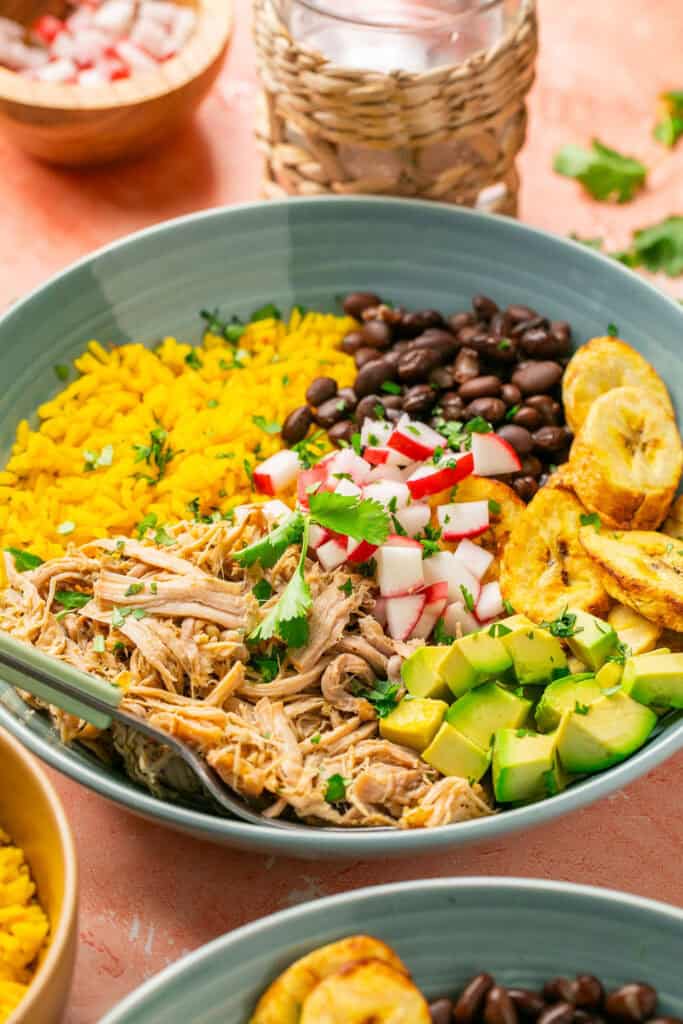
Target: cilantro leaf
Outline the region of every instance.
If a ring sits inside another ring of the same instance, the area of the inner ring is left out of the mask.
[[[683,215],[669,217],[659,223],[635,232],[633,240],[633,266],[643,265],[652,272],[663,272],[672,278],[683,273]]]
[[[353,585],[352,581],[349,577],[344,583],[340,585],[338,589],[344,593],[347,597],[350,596],[353,590]]]
[[[269,581],[262,577],[252,589],[252,593],[260,605],[269,600],[273,593],[273,589]]]
[[[124,596],[133,596],[138,594],[145,590],[145,583],[132,583],[127,589]]]
[[[566,638],[571,637],[582,631],[581,628],[576,629],[576,615],[569,612],[566,607],[561,615],[553,620],[545,620],[540,623],[540,627],[549,631],[553,636]]]
[[[282,428],[280,424],[274,421],[268,421],[261,415],[252,416],[252,422],[258,427],[266,433],[270,435],[274,435],[280,433]]]
[[[587,526],[592,525],[596,532],[600,532],[602,524],[601,519],[598,513],[580,514],[580,524],[583,526]]]
[[[324,797],[327,803],[335,803],[343,801],[346,795],[346,790],[348,783],[338,772],[328,777]]]
[[[574,712],[577,714],[584,716],[589,713],[590,707],[588,704],[583,704],[577,700],[575,701]]]
[[[464,584],[461,584],[460,587],[466,609],[470,612],[473,612],[475,605],[472,593],[469,590]]]
[[[683,134],[683,91],[670,91],[660,95],[660,105],[661,119],[654,127],[653,134],[656,139],[670,148],[674,147]]]
[[[54,370],[55,374],[60,381],[64,382],[68,380],[69,374],[69,366],[64,364],[58,364],[54,366]]]
[[[32,570],[43,564],[43,559],[36,555],[28,551],[12,547],[8,547],[4,550],[13,556],[15,567],[18,572],[23,572]]]
[[[399,395],[402,393],[402,389],[400,385],[393,381],[387,380],[381,384],[381,390],[386,393],[395,395]]]
[[[203,309],[200,313],[201,318],[205,321],[206,325],[205,331],[210,334],[222,337],[231,344],[234,345],[240,340],[246,328],[242,322],[238,317],[233,316],[230,321],[222,320],[217,309],[212,312]]]
[[[397,695],[399,691],[399,685],[390,683],[388,680],[377,680],[374,684],[372,689],[360,691],[365,698],[373,705],[377,714],[378,718],[385,718],[395,709],[398,704]]]
[[[277,603],[250,635],[249,639],[253,641],[265,641],[275,638],[279,639],[289,647],[297,648],[302,647],[307,643],[309,632],[308,615],[312,606],[312,594],[304,576],[304,568],[308,545],[309,524],[306,520],[304,524],[300,558],[295,572]]]
[[[269,568],[275,565],[286,549],[291,545],[299,542],[303,536],[304,526],[304,519],[301,513],[295,511],[262,539],[234,554],[233,558],[241,567],[249,567],[258,562],[264,568]]]
[[[85,594],[81,592],[75,591],[60,590],[55,592],[55,600],[64,608],[70,610],[75,610],[84,607],[92,599],[92,594]]]
[[[320,492],[309,495],[309,506],[311,519],[319,525],[350,537],[358,541],[365,541],[371,544],[379,545],[383,544],[390,532],[389,516],[383,506],[372,500],[326,492]]]
[[[644,185],[648,171],[643,163],[631,157],[625,156],[594,139],[589,150],[576,145],[567,145],[561,148],[555,156],[553,167],[556,173],[579,180],[594,199],[604,201],[614,199],[621,203],[631,200],[639,189]]]
[[[290,447],[298,455],[301,466],[305,469],[309,469],[321,459],[325,453],[326,447],[326,430],[319,430]],[[360,435],[358,437],[360,441]]]
[[[272,303],[267,303],[262,307],[253,312],[250,318],[250,322],[254,322],[269,319],[281,320],[282,316],[281,311]]]
[[[439,618],[434,628],[432,636],[432,642],[436,645],[450,645],[454,643],[454,637],[446,632],[444,620],[443,618]]]
[[[195,348],[192,348],[190,352],[185,357],[185,363],[191,368],[195,370],[203,369],[203,364]]]
[[[148,531],[157,526],[158,518],[155,513],[149,513],[139,522],[135,528],[138,539],[142,540]]]
[[[613,323],[609,323],[607,327],[607,333],[609,337],[617,338],[619,334],[619,330],[618,326]]]
[[[260,674],[264,683],[272,682],[277,676],[279,672],[281,663],[281,654],[276,648],[269,655],[253,655],[248,664],[252,667]]]

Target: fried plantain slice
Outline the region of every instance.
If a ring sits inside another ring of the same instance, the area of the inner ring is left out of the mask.
[[[511,487],[501,481],[472,475],[459,483],[454,500],[465,502],[483,500],[489,501],[490,527],[486,532],[472,541],[494,554],[494,560],[489,567],[482,582],[487,582],[498,579],[500,574],[500,561],[511,532],[515,524],[523,513],[526,507],[524,502]],[[453,547],[458,547],[456,542]]]
[[[568,364],[563,378],[562,391],[566,419],[573,432],[577,433],[582,426],[594,401],[611,389],[626,386],[631,386],[649,389],[656,397],[662,410],[668,412],[673,418],[673,410],[666,386],[649,362],[628,344],[619,339],[610,337],[596,337],[578,349]]]
[[[573,485],[571,469],[569,463],[567,462],[559,466],[550,476],[542,487],[550,489],[561,489],[573,491]]]
[[[583,425],[572,446],[570,457],[571,480],[576,494],[586,507],[599,515],[605,524],[617,529],[654,529],[665,519],[678,485],[683,465],[683,449],[675,421],[662,407],[661,397],[644,388],[623,387],[610,390],[594,402]]]
[[[584,510],[576,497],[567,490],[542,488],[534,497],[513,528],[503,555],[500,582],[503,595],[515,609],[537,622],[556,618],[568,607],[581,609],[600,615],[607,611],[609,601],[597,570],[579,542],[580,518]]]
[[[274,981],[260,999],[249,1024],[300,1024],[302,1005],[307,997],[323,979],[341,969],[360,961],[371,959],[375,962],[384,962],[396,972],[408,976],[408,970],[391,948],[379,940],[365,935],[355,935],[318,948],[291,965]]]
[[[610,611],[607,618],[609,623],[617,633],[620,641],[627,646],[634,656],[654,650],[662,632],[661,627],[645,618],[632,608],[622,604],[617,604]]]
[[[671,537],[681,540],[683,540],[683,495],[674,501],[670,509],[667,517],[661,528],[661,531]]]
[[[583,527],[579,534],[580,542],[598,569],[603,584],[608,593],[619,602],[631,608],[650,621],[678,632],[683,632],[683,547],[677,544],[667,535],[652,531],[635,531],[613,534],[603,531],[599,533],[590,527]]]
[[[409,976],[382,961],[370,959],[343,968],[321,981],[305,1000],[302,1009],[300,1024],[398,1024],[430,1024],[431,1017],[426,1000]]]

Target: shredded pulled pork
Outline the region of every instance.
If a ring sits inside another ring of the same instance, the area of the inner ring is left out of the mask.
[[[369,580],[342,570],[326,574],[316,562],[308,561],[304,570],[313,598],[308,644],[290,652],[278,643],[247,643],[248,635],[279,598],[296,565],[299,551],[290,548],[271,570],[240,568],[231,555],[264,534],[267,525],[256,505],[236,523],[181,523],[166,533],[172,542],[159,547],[147,539],[100,540],[27,572],[17,572],[12,557],[6,554],[8,586],[0,596],[0,628],[56,657],[109,680],[124,690],[123,708],[196,748],[229,786],[258,805],[268,818],[290,813],[310,823],[355,826],[433,827],[493,813],[482,787],[458,778],[443,778],[413,751],[380,738],[376,708],[368,697],[379,680],[400,684],[400,665],[412,648],[389,638],[369,612],[374,600]],[[197,783],[177,757],[117,724],[107,736],[54,708],[50,710],[64,740],[84,742],[107,757],[119,755],[129,776],[159,796],[201,798]],[[265,576],[273,595],[260,607],[251,590]],[[64,609],[58,597],[65,592],[82,594],[81,607]],[[343,796],[327,799],[330,777],[343,779]]]

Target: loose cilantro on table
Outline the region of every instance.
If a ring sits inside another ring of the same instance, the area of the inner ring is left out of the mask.
[[[87,605],[92,598],[92,593],[84,593],[76,591],[58,590],[55,594],[55,599],[64,609],[71,610],[79,609]]]
[[[683,273],[683,215],[669,217],[659,223],[634,232],[631,266],[644,266],[652,272],[663,272],[672,278]]]
[[[646,166],[636,159],[623,155],[594,139],[589,150],[577,145],[566,145],[556,153],[553,165],[555,171],[560,174],[578,180],[595,199],[603,201],[614,199],[621,203],[631,200],[645,183],[647,172]]]
[[[683,91],[676,90],[663,93],[660,97],[661,120],[655,125],[653,132],[654,138],[669,148],[673,148],[683,135]]]
[[[592,525],[596,532],[600,533],[602,524],[599,514],[595,513],[582,513],[580,516],[580,524],[583,526],[587,526]]]
[[[575,635],[582,631],[582,627],[576,628],[576,614],[570,613],[566,607],[561,615],[553,620],[545,620],[540,623],[541,628],[548,630],[554,636],[560,638],[567,638]]]
[[[32,570],[43,564],[43,559],[36,555],[26,550],[19,549],[14,547],[8,547],[4,550],[13,556],[15,567],[18,572],[24,572]]]
[[[339,773],[335,773],[327,778],[326,783],[326,787],[324,797],[327,803],[336,803],[345,800],[347,785],[350,783],[345,779]]]

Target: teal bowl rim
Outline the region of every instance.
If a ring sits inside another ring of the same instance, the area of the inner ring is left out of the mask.
[[[653,741],[623,763],[575,785],[550,799],[483,818],[429,829],[400,830],[384,833],[351,831],[347,834],[316,828],[286,831],[211,815],[162,801],[144,792],[123,787],[116,778],[100,775],[88,766],[72,760],[63,745],[42,740],[8,710],[0,705],[0,723],[50,766],[102,796],[142,816],[210,840],[268,852],[307,857],[314,853],[320,857],[393,856],[432,852],[457,845],[494,839],[503,835],[539,825],[590,804],[637,779],[683,749],[683,719],[671,725]],[[141,240],[162,237],[186,225],[230,217],[232,213],[253,211],[267,216],[267,211],[324,206],[392,207],[420,211],[435,210],[454,220],[477,220],[484,230],[491,224],[514,237],[581,252],[581,258],[627,280],[632,288],[646,291],[675,310],[683,325],[683,309],[674,299],[615,260],[580,243],[522,223],[514,219],[441,203],[385,197],[352,197],[324,196],[238,204],[228,207],[217,207],[165,221],[119,239],[85,256],[39,286],[0,316],[0,332],[27,308],[38,294],[67,279],[89,264],[125,249],[128,245]]]
[[[282,910],[258,919],[213,940],[165,968],[127,996],[103,1017],[99,1024],[125,1024],[127,1014],[144,1008],[145,1001],[161,992],[167,984],[185,975],[192,975],[217,954],[226,959],[231,950],[243,940],[267,935],[272,927],[305,918],[308,914],[329,912],[330,919],[334,918],[334,911],[341,906],[357,903],[361,906],[367,899],[382,898],[399,902],[401,895],[407,892],[443,893],[444,898],[453,893],[485,891],[515,893],[521,897],[546,894],[569,900],[583,900],[588,903],[587,910],[591,915],[607,915],[615,906],[660,920],[664,917],[683,926],[683,910],[661,902],[607,888],[534,878],[508,878],[497,876],[470,876],[461,878],[423,879],[362,888],[307,902],[296,907]]]

